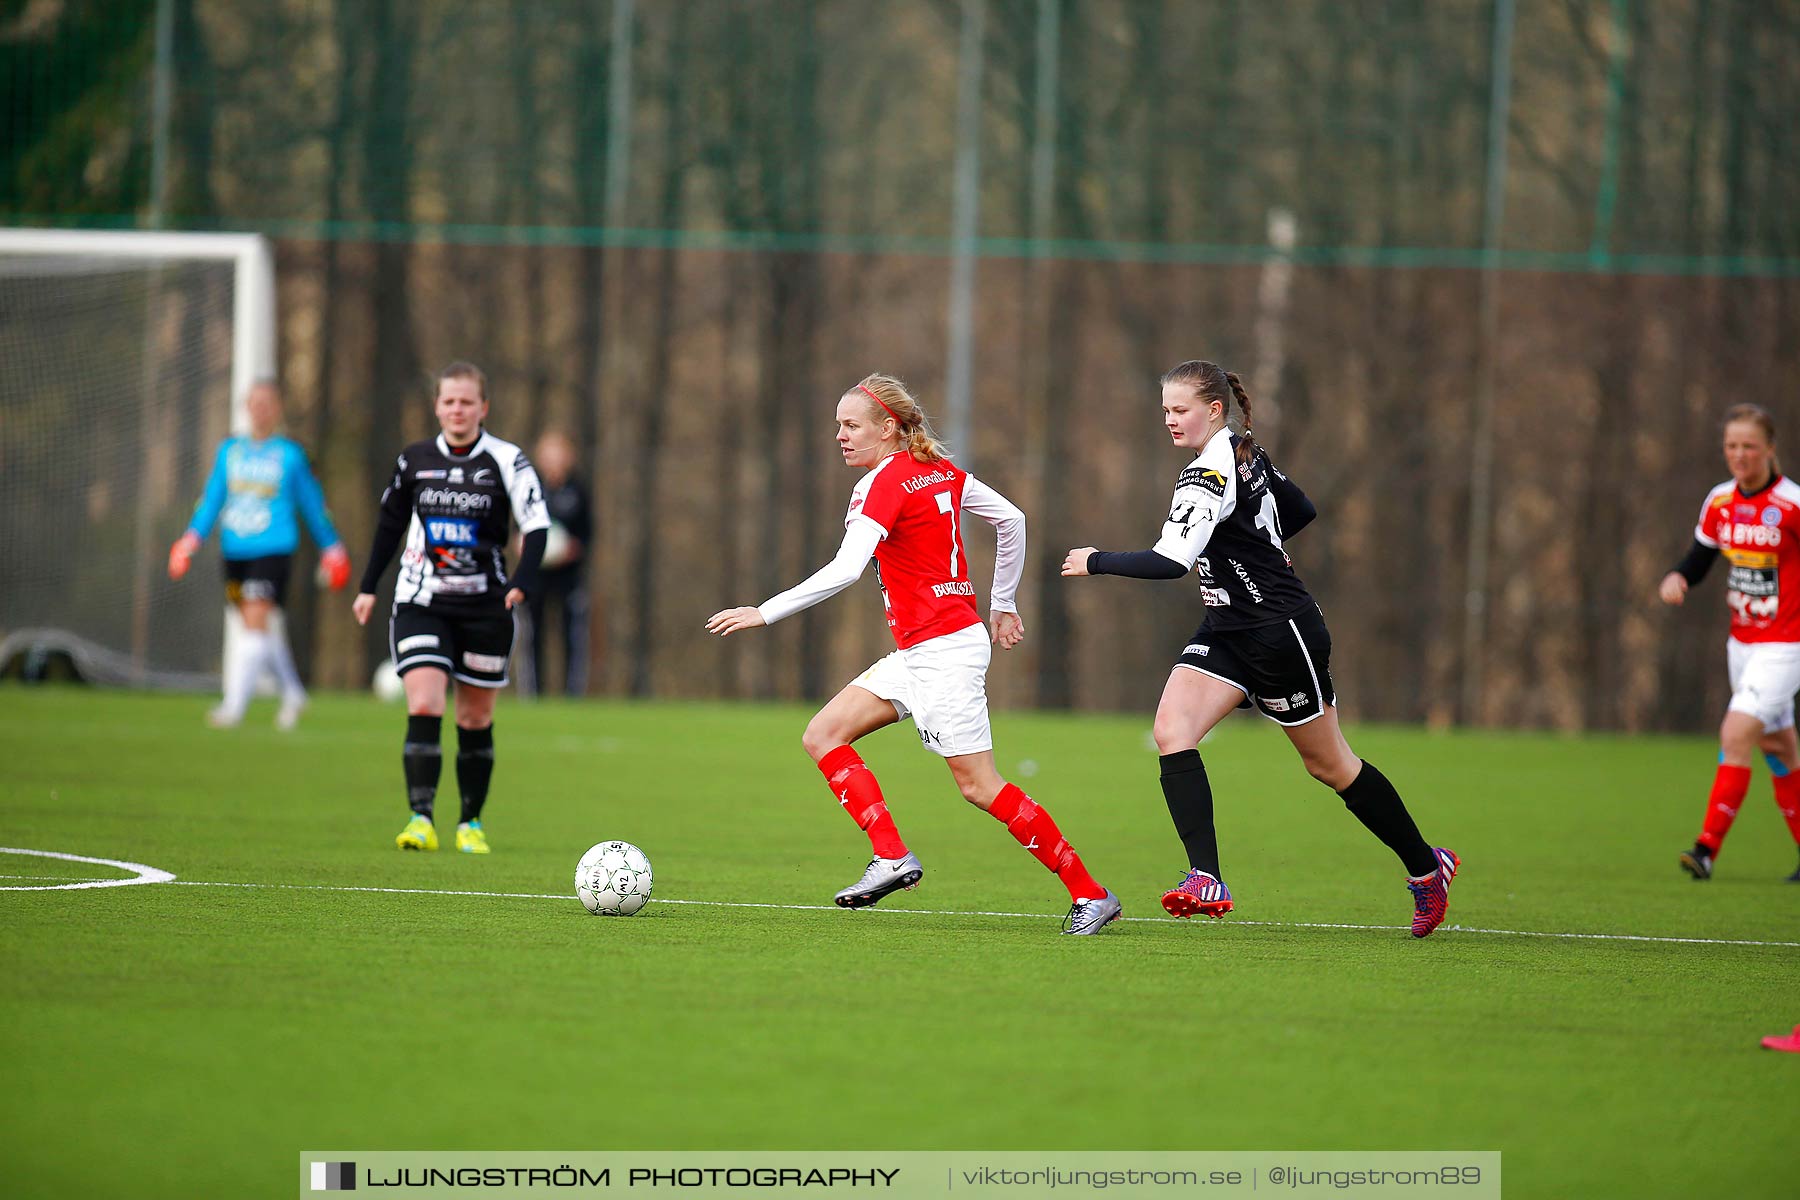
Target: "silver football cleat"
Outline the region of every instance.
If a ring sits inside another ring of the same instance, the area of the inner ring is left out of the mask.
[[[1065,920],[1062,933],[1072,935],[1091,935],[1099,933],[1106,925],[1120,916],[1122,907],[1121,901],[1108,889],[1102,898],[1074,901]]]
[[[835,904],[847,908],[859,908],[873,905],[894,891],[916,887],[923,875],[922,865],[913,854],[909,853],[902,858],[892,859],[878,857],[872,858],[861,879],[856,883],[835,894]]]

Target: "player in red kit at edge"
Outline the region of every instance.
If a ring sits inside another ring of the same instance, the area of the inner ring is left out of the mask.
[[[1760,749],[1772,772],[1775,799],[1793,836],[1800,844],[1800,746],[1796,743],[1794,695],[1800,688],[1800,485],[1782,476],[1775,455],[1776,432],[1771,416],[1758,406],[1736,405],[1726,415],[1723,450],[1732,479],[1713,487],[1703,504],[1689,553],[1662,580],[1658,594],[1666,604],[1682,605],[1690,586],[1700,581],[1721,554],[1727,561],[1726,600],[1731,613],[1727,664],[1733,693],[1720,728],[1720,755],[1701,830],[1692,849],[1681,854],[1680,865],[1696,880],[1710,879],[1723,842],[1748,791],[1753,754]],[[1798,869],[1789,882],[1800,882]]]
[[[995,525],[998,537],[992,600],[992,642],[1009,649],[1024,638],[1013,598],[1023,569],[1026,523],[1020,509],[947,459],[920,406],[897,378],[876,374],[844,393],[836,409],[837,439],[845,464],[867,470],[853,492],[837,557],[809,579],[755,607],[728,608],[708,619],[707,629],[722,636],[778,621],[835,595],[859,579],[871,558],[877,559],[887,621],[898,647],[844,688],[810,721],[801,741],[839,801],[870,839],[873,856],[861,880],[836,894],[836,904],[849,908],[871,906],[893,891],[917,886],[924,869],[899,836],[877,780],[850,743],[910,714],[926,748],[944,757],[964,798],[1001,822],[1017,841],[1066,886],[1072,903],[1063,932],[1078,935],[1095,934],[1121,913],[1118,898],[1095,881],[1047,811],[995,771],[984,681],[992,653],[970,582],[958,521],[965,510]]]

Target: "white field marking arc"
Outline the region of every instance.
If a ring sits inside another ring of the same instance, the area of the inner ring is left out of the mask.
[[[0,847],[0,854],[14,854],[106,866],[135,873],[132,877],[88,879],[51,884],[11,885],[0,885],[0,890],[15,891],[40,890],[72,890],[173,882],[176,878],[171,872],[137,863],[51,851],[8,847]]]
[[[59,885],[63,888],[161,882],[197,887],[222,887],[271,890],[298,890],[556,900],[575,900],[574,894],[497,892],[493,891],[182,880],[156,868],[44,851],[0,848],[0,853],[19,853],[94,863],[147,872],[153,877],[121,880],[95,880]],[[1445,931],[1493,935],[1578,940],[1611,940],[1662,943],[1800,948],[1800,942],[1765,940],[1700,938],[1656,935],[1538,931],[1444,925]],[[1056,919],[1053,914],[998,911],[923,910],[872,907],[860,911],[898,915],[986,917],[1044,920]],[[838,906],[670,899],[653,899],[654,904],[799,911],[840,912]],[[1345,923],[1234,920],[1233,925],[1275,928],[1336,929],[1358,931],[1399,932],[1409,927]],[[1176,918],[1123,917],[1119,920],[1136,923],[1179,924]],[[0,888],[4,890],[58,890],[53,888]]]

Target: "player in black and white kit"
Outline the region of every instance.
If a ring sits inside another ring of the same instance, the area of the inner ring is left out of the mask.
[[[1061,570],[1064,577],[1107,574],[1175,580],[1196,569],[1207,616],[1183,648],[1163,692],[1154,723],[1165,800],[1191,865],[1186,877],[1162,899],[1171,915],[1221,917],[1233,907],[1231,893],[1221,879],[1211,788],[1196,745],[1233,709],[1252,705],[1283,727],[1312,775],[1338,792],[1353,815],[1403,860],[1415,902],[1412,936],[1425,938],[1442,921],[1459,860],[1452,851],[1427,845],[1397,792],[1381,772],[1352,753],[1339,727],[1329,663],[1331,641],[1321,612],[1294,571],[1282,544],[1317,515],[1313,505],[1252,439],[1250,399],[1236,375],[1209,361],[1185,361],[1162,377],[1162,409],[1173,444],[1197,452],[1178,478],[1169,517],[1153,550],[1107,554],[1085,546],[1070,551]],[[1244,434],[1232,434],[1226,420],[1234,396],[1239,405]]]
[[[395,841],[400,849],[436,850],[433,804],[441,771],[441,723],[451,676],[458,682],[456,708],[459,745],[457,772],[462,805],[456,846],[465,853],[490,852],[480,821],[494,766],[492,716],[498,689],[505,686],[514,633],[512,611],[532,592],[550,524],[536,473],[521,448],[488,434],[482,424],[488,412],[485,374],[475,365],[458,361],[439,374],[435,405],[441,436],[406,447],[383,494],[372,548],[353,611],[361,625],[371,616],[381,575],[404,541],[390,629],[390,648],[407,697],[408,723],[403,765],[412,817]],[[509,578],[503,552],[515,520],[524,539],[517,571]]]

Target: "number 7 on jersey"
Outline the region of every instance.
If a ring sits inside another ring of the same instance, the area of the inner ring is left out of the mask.
[[[951,492],[939,492],[935,497],[939,511],[950,518],[951,553],[949,579],[956,579],[958,572],[958,525]]]

